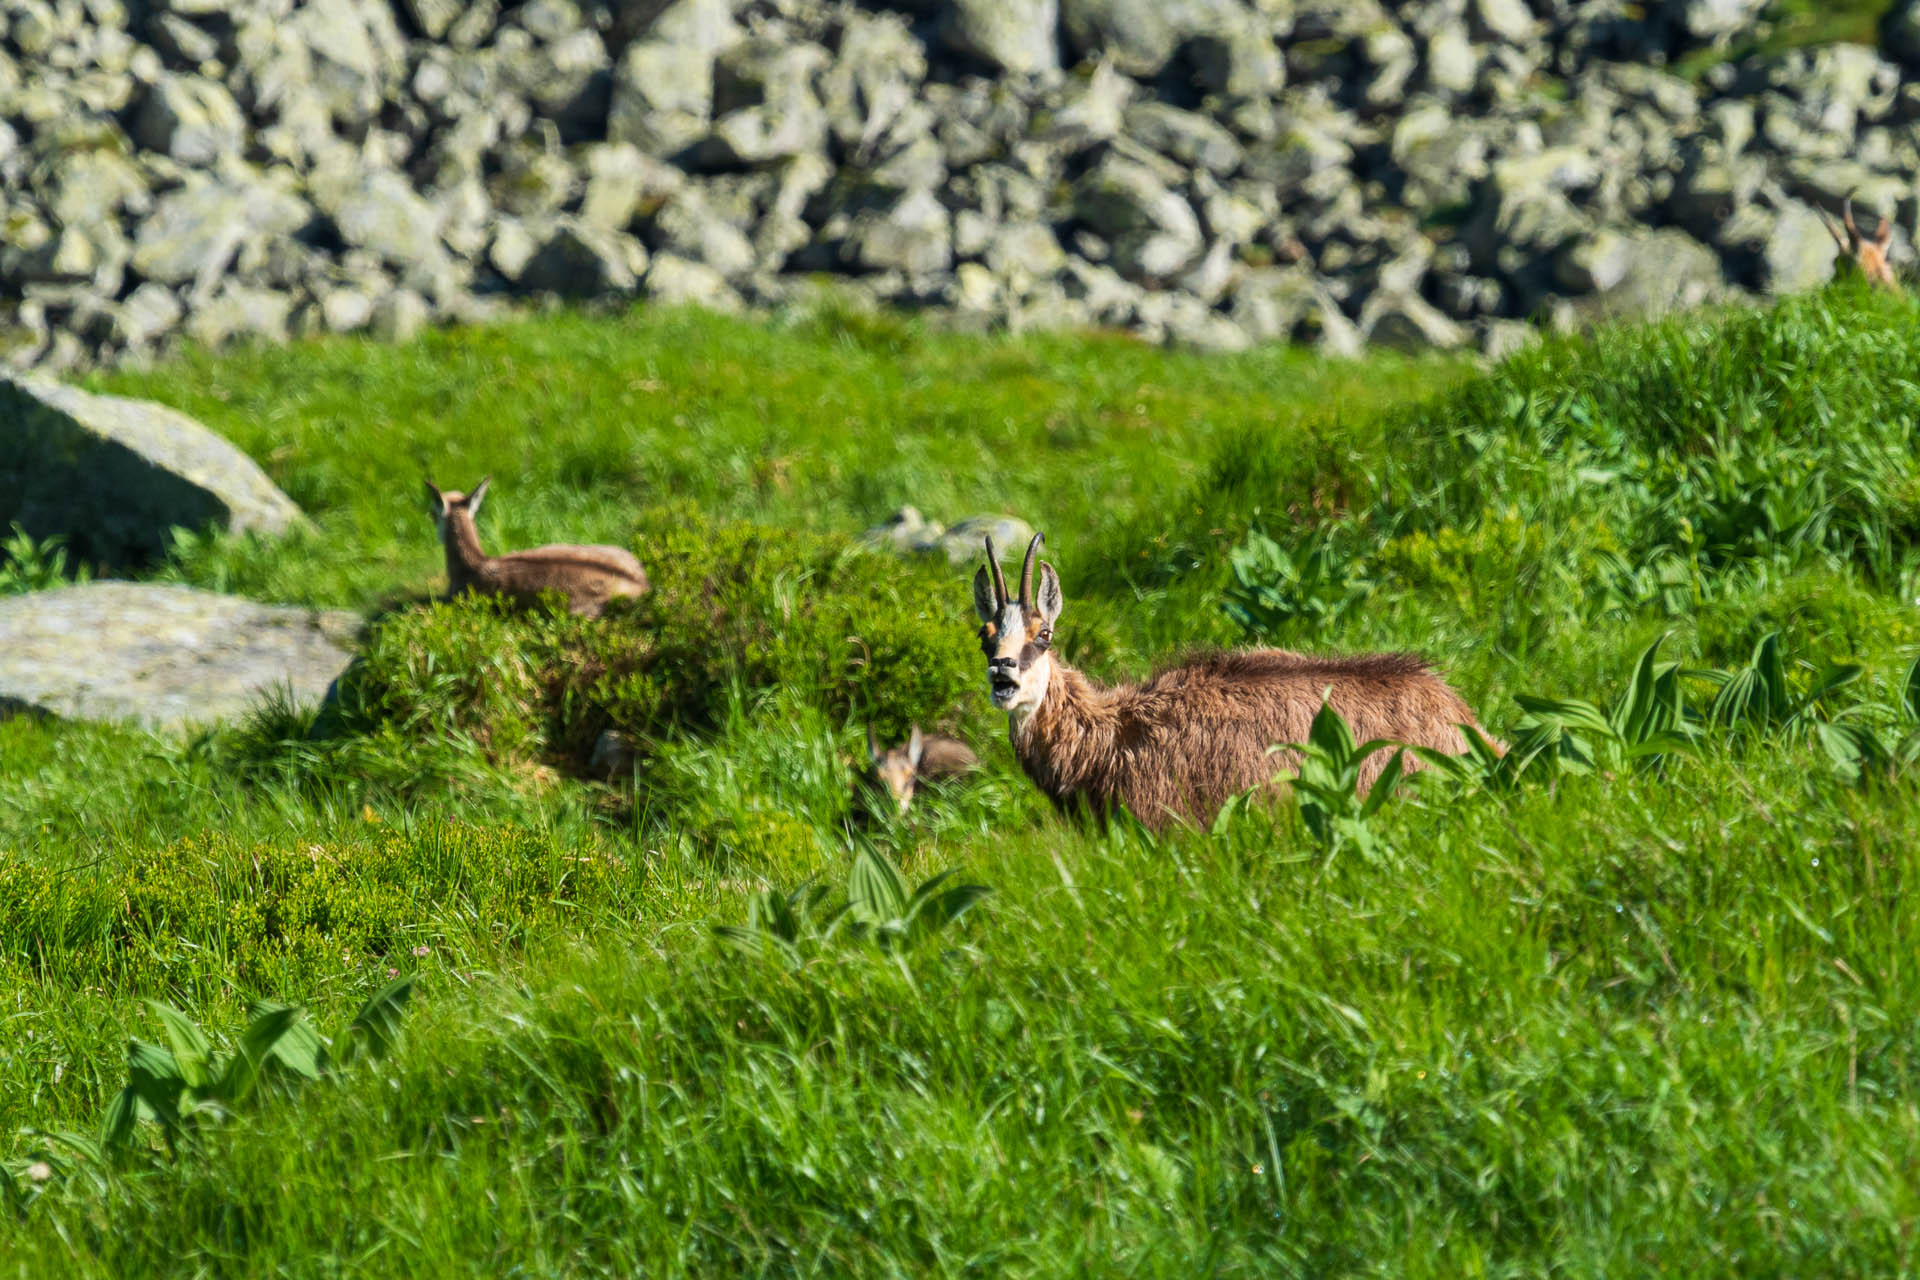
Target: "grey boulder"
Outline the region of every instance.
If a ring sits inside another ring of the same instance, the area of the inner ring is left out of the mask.
[[[15,521],[36,538],[59,536],[84,560],[110,565],[137,563],[165,552],[174,527],[279,534],[305,519],[251,459],[225,439],[184,414],[161,404],[89,393],[37,377],[15,376],[0,379],[0,527]]]
[[[26,711],[77,719],[130,721],[154,728],[177,729],[236,717],[276,695],[309,704],[320,701],[330,683],[346,668],[360,619],[355,614],[265,605],[184,587],[120,582],[101,582],[0,599],[0,713]]]
[[[884,522],[864,532],[860,543],[874,549],[906,553],[944,556],[953,565],[965,564],[985,557],[984,538],[992,537],[997,552],[1004,557],[1022,552],[1033,535],[1032,526],[1017,517],[1005,515],[983,515],[966,518],[949,527],[926,518],[915,506],[904,506]]]

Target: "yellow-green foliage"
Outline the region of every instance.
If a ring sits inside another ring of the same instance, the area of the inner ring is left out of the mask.
[[[884,733],[903,733],[909,723],[948,724],[964,711],[978,674],[965,577],[944,562],[910,561],[861,550],[843,537],[803,533],[744,522],[717,523],[679,506],[648,511],[631,543],[654,581],[651,594],[590,621],[550,609],[510,613],[489,600],[466,600],[397,613],[376,626],[363,659],[344,681],[336,732],[397,725],[411,734],[469,736],[500,763],[535,757],[580,762],[602,730],[615,727],[645,739],[712,725],[730,689],[797,691],[809,704],[842,721],[857,713]]]
[[[212,832],[143,853],[114,871],[77,874],[11,854],[0,855],[0,966],[138,990],[214,977],[260,993],[303,987],[315,974],[385,965],[434,939],[437,922],[456,915],[481,931],[511,939],[568,917],[582,907],[618,909],[635,878],[611,855],[573,852],[523,828],[499,831],[452,823],[402,831],[370,823],[365,837],[329,842],[243,843]]]
[[[1447,525],[1431,532],[1417,530],[1386,542],[1370,559],[1369,568],[1382,576],[1390,576],[1401,585],[1417,591],[1445,591],[1457,604],[1468,605],[1488,582],[1508,578],[1523,558],[1538,558],[1546,541],[1543,532],[1522,519],[1511,507],[1503,512],[1489,512],[1465,529]]]

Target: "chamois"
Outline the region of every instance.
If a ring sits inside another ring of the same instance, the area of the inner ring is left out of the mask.
[[[1468,748],[1462,726],[1474,726],[1473,713],[1455,692],[1415,656],[1395,653],[1332,658],[1271,649],[1214,654],[1168,669],[1137,685],[1102,688],[1055,657],[1050,648],[1063,597],[1056,570],[1043,561],[1035,584],[1035,556],[1043,538],[1036,532],[1026,551],[1018,597],[1010,599],[991,539],[986,540],[987,564],[974,577],[973,592],[994,707],[1008,712],[1011,743],[1024,772],[1063,810],[1084,804],[1100,819],[1122,805],[1149,828],[1162,829],[1174,820],[1209,823],[1230,796],[1298,768],[1298,752],[1268,748],[1306,742],[1312,721],[1325,699],[1342,715],[1359,741],[1381,738],[1458,755]],[[1383,770],[1391,753],[1377,752],[1362,767],[1359,788],[1364,795]]]
[[[1892,270],[1888,256],[1893,230],[1890,220],[1884,216],[1880,218],[1874,235],[1870,238],[1861,235],[1854,222],[1850,195],[1843,203],[1844,232],[1823,209],[1820,216],[1843,255],[1853,260],[1869,282],[1898,294],[1902,289]]]
[[[630,552],[614,546],[554,544],[490,557],[481,548],[474,520],[491,483],[488,476],[470,494],[441,490],[428,479],[429,506],[445,549],[450,597],[469,592],[502,597],[523,605],[537,601],[544,591],[564,594],[571,612],[587,617],[599,617],[610,598],[643,595],[650,587],[642,565]]]
[[[868,783],[883,788],[895,803],[898,815],[904,817],[912,803],[918,782],[956,777],[974,770],[979,763],[973,751],[963,741],[941,735],[923,735],[918,725],[913,725],[907,743],[883,751],[878,745],[871,727],[867,730],[867,745],[871,767]]]

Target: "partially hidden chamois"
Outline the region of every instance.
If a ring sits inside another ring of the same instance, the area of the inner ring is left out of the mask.
[[[537,601],[544,592],[563,594],[572,613],[599,618],[610,598],[638,596],[650,590],[644,568],[633,554],[615,546],[555,544],[489,557],[480,546],[475,520],[491,481],[488,476],[468,494],[441,490],[428,479],[429,505],[445,550],[450,597],[470,592],[501,597],[523,605]]]
[[[1476,725],[1471,709],[1422,660],[1406,654],[1316,656],[1274,649],[1219,653],[1168,669],[1139,684],[1102,688],[1052,654],[1053,629],[1063,601],[1054,566],[1042,561],[1035,584],[1035,556],[1043,538],[1037,532],[1026,551],[1018,598],[1010,598],[991,540],[986,540],[987,564],[974,577],[973,592],[994,707],[1008,712],[1013,752],[1031,780],[1063,810],[1085,806],[1100,819],[1122,806],[1153,830],[1178,820],[1207,824],[1236,792],[1284,779],[1298,768],[1298,751],[1269,749],[1304,742],[1324,700],[1340,713],[1359,742],[1378,738],[1460,755],[1468,746],[1462,727]],[[1358,789],[1365,794],[1393,754],[1382,750],[1363,764]],[[1408,769],[1420,763],[1408,752]]]
[[[895,804],[898,815],[904,817],[911,806],[919,782],[941,780],[961,776],[977,768],[978,760],[971,748],[958,739],[936,734],[923,735],[918,725],[913,725],[907,743],[881,750],[870,727],[867,732],[867,745],[871,769],[868,784],[883,789]]]
[[[1888,258],[1893,230],[1890,220],[1884,216],[1880,217],[1875,233],[1871,238],[1863,236],[1855,225],[1849,195],[1843,203],[1844,230],[1822,209],[1821,218],[1843,254],[1854,261],[1862,274],[1870,283],[1898,294],[1902,291]]]

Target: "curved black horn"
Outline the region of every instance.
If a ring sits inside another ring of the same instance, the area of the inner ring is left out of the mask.
[[[1024,608],[1031,605],[1033,571],[1036,553],[1043,540],[1043,534],[1036,531],[1026,551],[1021,576],[1019,602]]]
[[[996,595],[996,605],[1003,608],[1008,602],[1006,585],[997,553],[990,536],[985,536],[984,540],[988,565],[992,582]]]
[[[1851,196],[1850,194],[1843,200],[1843,219],[1845,228],[1851,237],[1856,241],[1860,239],[1851,210]]]

